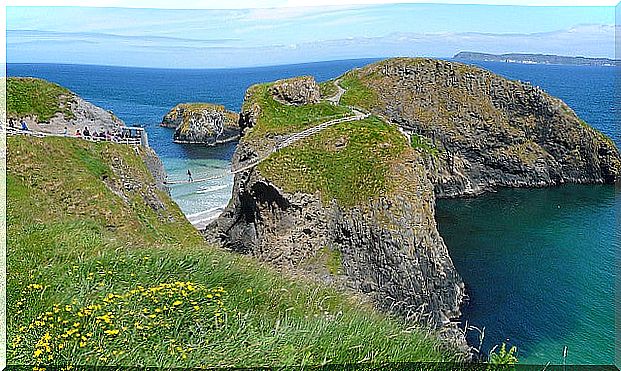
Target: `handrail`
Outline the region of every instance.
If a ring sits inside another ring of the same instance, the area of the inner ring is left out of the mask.
[[[141,145],[141,141],[140,138],[124,138],[113,136],[104,137],[86,136],[78,136],[66,134],[60,134],[40,132],[39,131],[25,130],[12,127],[6,127],[6,135],[23,135],[37,137],[61,137],[81,139],[93,142],[109,142],[128,145]]]

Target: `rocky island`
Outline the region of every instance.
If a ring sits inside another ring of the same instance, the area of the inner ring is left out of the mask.
[[[203,232],[207,238],[235,251],[248,254],[285,270],[303,271],[317,278],[351,288],[371,299],[377,307],[416,321],[447,329],[460,315],[460,306],[467,295],[437,228],[434,216],[435,198],[477,195],[501,187],[541,187],[567,183],[612,183],[621,175],[621,155],[611,140],[581,120],[565,103],[528,84],[507,80],[488,71],[459,63],[427,59],[395,58],[350,71],[332,81],[318,84],[307,77],[251,86],[246,94],[239,121],[244,133],[233,159],[233,167],[244,169],[236,174],[232,198],[224,213]],[[450,340],[464,344],[460,333],[448,331]]]
[[[239,139],[239,129],[237,125],[238,117],[236,113],[226,110],[224,106],[207,103],[183,103],[176,106],[164,116],[161,126],[175,129],[173,140],[177,143],[197,143],[210,145],[214,145],[226,143]]]

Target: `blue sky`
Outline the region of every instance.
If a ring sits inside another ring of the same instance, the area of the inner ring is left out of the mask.
[[[336,59],[413,55],[439,57],[449,57],[462,50],[498,53],[521,52],[604,57],[614,57],[615,7],[545,7],[423,4],[385,4],[381,5],[277,8],[272,9],[190,10],[73,7],[7,7],[7,61],[21,63],[75,63],[180,68],[214,68],[297,63]]]

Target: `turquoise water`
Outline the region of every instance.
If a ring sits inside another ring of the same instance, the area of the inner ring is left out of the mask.
[[[566,186],[558,188],[530,190],[505,190],[474,199],[444,200],[437,203],[439,227],[457,268],[467,285],[471,298],[464,310],[464,319],[476,326],[486,328],[485,349],[506,340],[519,347],[521,363],[561,363],[562,346],[568,346],[568,363],[612,364],[615,350],[614,307],[615,279],[619,266],[615,264],[619,249],[619,228],[614,219],[620,210],[619,197],[612,186]],[[185,70],[39,64],[8,64],[7,75],[42,77],[66,86],[93,103],[113,111],[128,124],[140,123],[146,128],[152,146],[161,158],[171,181],[185,179],[187,168],[192,171],[195,179],[223,174],[229,167],[235,144],[217,148],[172,143],[172,129],[158,127],[162,116],[178,102],[206,101],[225,105],[229,109],[239,111],[246,88],[251,84],[310,73],[320,81],[335,77],[353,67],[366,65],[371,59],[256,68],[220,70]],[[618,99],[615,94],[615,80],[618,68],[598,67],[524,65],[484,62],[481,66],[512,79],[528,81],[565,100],[582,118],[620,143]],[[198,222],[213,218],[229,202],[233,178],[229,176],[215,181],[176,185],[171,188],[172,196],[191,221]]]
[[[464,317],[473,325],[486,328],[485,349],[508,339],[508,343],[518,346],[522,362],[542,364],[562,364],[563,347],[568,346],[567,363],[594,364],[613,364],[615,347],[615,273],[619,267],[616,260],[621,238],[616,214],[621,208],[621,193],[609,185],[567,185],[558,188],[538,189],[506,189],[477,198],[457,200],[438,200],[436,216],[440,232],[449,248],[454,263],[466,283],[471,302],[463,308]]]

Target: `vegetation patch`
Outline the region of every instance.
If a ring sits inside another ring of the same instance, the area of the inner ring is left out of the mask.
[[[330,98],[336,96],[338,92],[338,88],[334,85],[334,80],[329,80],[319,84],[321,96],[323,98]]]
[[[345,206],[361,205],[372,199],[388,194],[392,190],[391,183],[387,180],[391,162],[399,159],[399,155],[408,147],[404,136],[393,126],[384,122],[375,116],[363,120],[347,122],[335,125],[279,151],[260,164],[257,169],[265,176],[288,193],[302,192],[311,193],[320,192],[322,200],[326,202],[335,199]]]
[[[362,82],[357,71],[348,71],[340,80],[340,86],[346,90],[346,91],[341,98],[341,103],[348,106],[355,106],[370,110],[378,105],[378,100],[377,93]]]
[[[440,153],[439,149],[432,144],[428,138],[415,134],[410,134],[410,144],[412,148],[420,150],[435,157],[437,157]]]
[[[269,87],[273,84],[263,84],[254,86],[248,91],[251,92],[250,99],[245,101],[242,111],[254,104],[260,105],[261,113],[257,120],[257,124],[253,128],[244,138],[244,140],[262,139],[269,134],[284,134],[302,131],[307,128],[321,123],[333,119],[347,116],[351,114],[350,110],[344,107],[334,105],[327,102],[321,102],[317,104],[311,104],[298,106],[294,105],[289,105],[276,101],[269,91]]]
[[[7,304],[8,364],[13,365],[110,365],[168,367],[241,367],[310,365],[394,361],[453,361],[457,358],[455,350],[445,349],[434,335],[424,328],[414,328],[398,319],[375,311],[339,291],[299,278],[294,280],[267,268],[249,258],[209,246],[185,219],[176,205],[162,192],[163,210],[156,211],[147,203],[152,191],[146,184],[154,181],[140,158],[130,147],[106,143],[97,144],[70,138],[47,138],[11,137],[8,142],[7,199]],[[371,120],[367,129],[340,128],[336,130],[369,140],[390,129]],[[120,173],[132,173],[132,186],[124,190],[126,201],[110,188],[118,179]],[[375,150],[381,155],[408,144],[395,138],[392,149]]]
[[[43,122],[47,122],[58,113],[62,113],[67,120],[76,117],[70,109],[69,103],[74,99],[74,94],[69,90],[58,85],[41,79],[33,78],[11,77],[6,79],[7,89],[7,116],[14,117],[36,116],[38,121]]]
[[[323,247],[323,252],[326,256],[326,267],[329,273],[333,275],[339,275],[343,274],[342,257],[340,250],[327,247]]]

